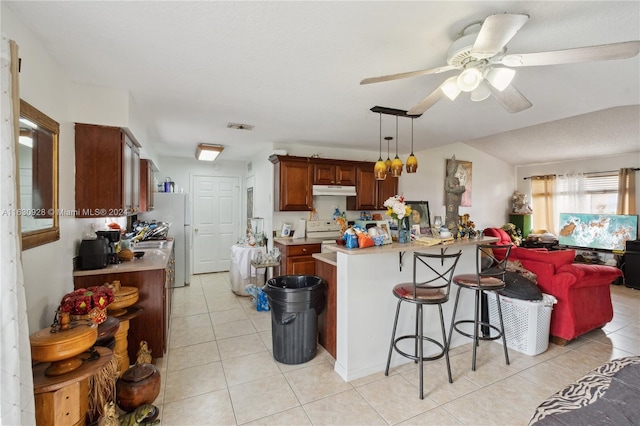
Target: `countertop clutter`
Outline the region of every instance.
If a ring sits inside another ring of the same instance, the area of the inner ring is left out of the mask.
[[[134,248],[134,252],[140,251],[144,252],[144,256],[140,258],[134,258],[129,261],[125,261],[115,264],[109,264],[106,268],[90,270],[75,270],[72,276],[80,276],[101,275],[109,273],[119,273],[140,271],[151,270],[164,269],[167,265],[170,259],[173,247],[173,240],[168,239],[166,240],[161,240],[138,243]]]

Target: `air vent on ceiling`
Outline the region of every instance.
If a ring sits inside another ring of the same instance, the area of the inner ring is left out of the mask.
[[[227,124],[227,128],[229,128],[239,130],[253,130],[254,126],[253,125],[237,123],[229,123]]]

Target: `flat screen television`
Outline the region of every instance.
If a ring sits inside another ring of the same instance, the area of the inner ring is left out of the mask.
[[[568,213],[560,213],[559,221],[560,229],[558,240],[558,245],[580,248],[611,251],[616,250],[625,250],[625,244],[627,240],[636,240],[638,233],[638,215],[596,214]]]

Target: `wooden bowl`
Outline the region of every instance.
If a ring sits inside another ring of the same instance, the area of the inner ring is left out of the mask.
[[[81,321],[71,328],[67,330],[51,333],[51,326],[34,333],[30,336],[32,360],[40,362],[49,362],[53,363],[45,370],[45,375],[50,376],[60,375],[74,370],[82,365],[82,360],[75,357],[87,350],[96,342],[98,335],[98,328],[96,324],[90,321]]]
[[[118,317],[119,316],[126,312],[126,308],[132,306],[138,301],[139,297],[139,291],[137,287],[121,286],[119,291],[114,292],[114,301],[107,306],[107,309],[110,315]]]

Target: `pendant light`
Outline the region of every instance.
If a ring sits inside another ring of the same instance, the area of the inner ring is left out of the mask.
[[[381,121],[382,113],[380,113],[380,120],[379,143],[379,157],[378,161],[374,164],[374,175],[376,180],[385,180],[387,173],[387,168],[386,163],[382,160],[381,155],[381,143],[382,139],[381,132]]]
[[[400,177],[402,173],[403,164],[402,163],[398,156],[398,116],[396,116],[396,155],[395,157],[392,161],[391,168],[391,172],[393,177]]]
[[[392,162],[389,156],[389,151],[390,141],[394,138],[392,137],[388,136],[384,138],[387,142],[388,148],[388,156],[385,162],[385,164],[387,168],[387,173],[391,173],[391,166]]]
[[[406,162],[406,167],[407,173],[415,173],[417,170],[418,165],[418,161],[413,152],[414,126],[414,119],[412,116],[411,121],[411,153]]]

